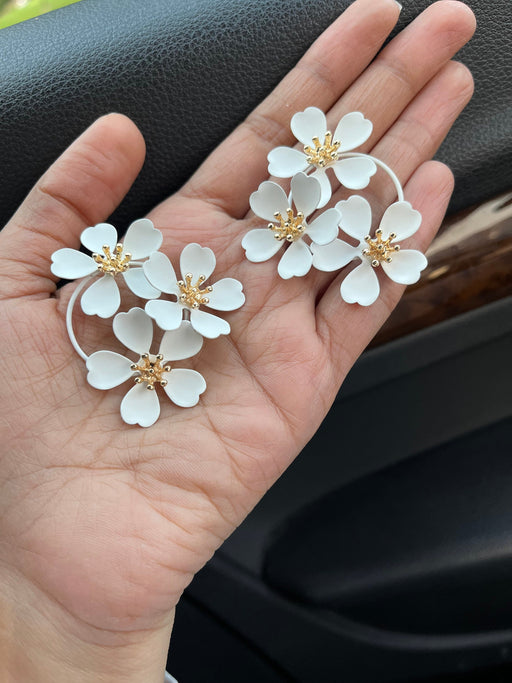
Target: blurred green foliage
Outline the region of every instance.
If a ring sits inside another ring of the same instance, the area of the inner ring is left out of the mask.
[[[78,2],[80,0],[0,0],[0,29],[26,20],[65,6]]]

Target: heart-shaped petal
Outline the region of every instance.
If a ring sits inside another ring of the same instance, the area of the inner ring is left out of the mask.
[[[340,288],[340,292],[343,300],[350,304],[357,303],[362,306],[368,306],[375,302],[378,297],[380,290],[379,282],[375,270],[366,258],[361,264],[347,275],[342,282]]]
[[[242,290],[242,285],[238,280],[231,278],[224,278],[214,284],[212,290],[208,295],[209,302],[207,306],[215,310],[226,311],[232,311],[241,307],[245,301],[245,296]]]
[[[291,179],[291,190],[293,201],[297,210],[307,217],[316,210],[320,202],[321,196],[321,185],[317,178],[313,176],[308,176],[303,173],[298,173]]]
[[[149,256],[153,251],[157,251],[161,246],[163,239],[162,233],[157,229],[155,229],[153,223],[148,219],[138,219],[131,224],[126,233],[123,244],[123,251],[131,254],[133,259],[135,260]]]
[[[73,249],[67,248],[63,248],[58,250],[51,255],[52,260],[51,271],[58,278],[72,279],[84,277],[97,271],[97,265],[91,257],[83,253]]]
[[[118,286],[113,276],[105,274],[99,279],[94,282],[83,294],[81,300],[81,307],[84,313],[88,315],[96,315],[101,318],[108,318],[114,315],[120,306],[120,294]]]
[[[213,272],[216,264],[216,260],[213,252],[210,248],[202,247],[196,243],[190,243],[183,250],[180,257],[180,267],[183,280],[188,273],[192,274],[194,280],[197,280],[202,275],[206,280]]]
[[[195,309],[190,311],[190,321],[195,330],[204,337],[214,339],[224,334],[225,335],[229,334],[231,329],[229,323],[215,315],[199,310]]]
[[[171,401],[181,407],[191,407],[197,405],[200,395],[206,390],[206,383],[202,375],[198,372],[188,369],[174,369],[164,376],[168,382],[164,389]]]
[[[88,372],[87,379],[90,385],[98,389],[105,390],[115,387],[123,383],[133,375],[131,368],[132,361],[119,354],[107,350],[103,350],[93,353],[87,360],[86,365]]]
[[[392,232],[397,234],[393,241],[401,241],[413,235],[420,228],[422,217],[418,210],[414,210],[409,202],[404,201],[391,204],[383,215],[380,226],[383,232],[381,237],[386,240]]]
[[[111,224],[105,223],[100,223],[94,226],[86,228],[81,234],[80,239],[82,245],[92,252],[95,253],[102,253],[103,246],[108,246],[112,252],[118,241],[117,230]]]
[[[334,135],[334,140],[341,142],[338,152],[342,153],[356,148],[365,142],[371,135],[373,128],[372,122],[364,117],[361,112],[351,112],[343,117],[336,128]]]
[[[294,115],[291,120],[291,129],[296,138],[304,145],[313,145],[313,137],[318,137],[323,143],[327,129],[327,124],[325,114],[319,109],[315,107],[308,107],[303,112],[299,112]]]
[[[269,163],[268,170],[268,174],[280,178],[290,178],[298,172],[306,170],[308,166],[306,156],[302,151],[287,147],[277,147],[270,152],[267,157]]]
[[[255,229],[248,232],[244,237],[242,241],[242,246],[246,252],[246,258],[250,261],[256,263],[266,261],[276,254],[283,245],[283,242],[275,239],[273,231],[266,229]]]
[[[180,326],[183,316],[183,307],[178,303],[165,300],[151,300],[146,303],[145,308],[146,313],[153,319],[154,319],[159,328],[165,330],[175,330]]]
[[[184,320],[177,329],[168,331],[163,335],[160,346],[159,353],[163,355],[165,360],[170,361],[176,361],[185,359],[194,356],[201,350],[203,343],[203,337],[197,332],[193,328],[189,321]]]
[[[134,307],[127,312],[120,313],[114,318],[113,325],[113,330],[116,337],[129,349],[140,355],[145,353],[149,353],[153,336],[153,323],[151,319],[144,310],[138,307]]]
[[[178,295],[179,291],[177,284],[177,278],[173,267],[168,257],[164,254],[160,252],[153,252],[150,256],[148,260],[144,262],[143,267],[144,272],[150,284],[159,290],[165,293]]]
[[[317,269],[326,272],[330,272],[341,269],[354,259],[360,256],[360,249],[354,247],[341,240],[337,239],[329,244],[320,246],[313,243],[311,247],[313,254],[313,266]]]
[[[404,285],[408,285],[416,283],[420,278],[420,273],[428,264],[426,257],[420,252],[416,250],[401,250],[393,255],[391,263],[382,262],[382,266],[386,274],[395,282]]]
[[[301,238],[288,247],[280,260],[278,267],[278,274],[284,279],[289,279],[292,277],[300,277],[306,275],[310,270],[312,263],[312,254],[307,244]]]
[[[275,218],[274,214],[279,213],[285,218],[289,205],[288,199],[284,191],[278,184],[271,181],[265,181],[259,185],[258,190],[250,195],[249,203],[252,210],[257,216],[267,221],[274,222]]]
[[[307,234],[313,242],[319,245],[326,245],[335,240],[338,234],[338,225],[340,218],[340,213],[336,208],[332,208],[325,211],[308,226],[307,230]]]
[[[145,299],[155,299],[159,297],[161,293],[158,289],[155,288],[149,283],[142,267],[132,267],[123,273],[124,278],[127,285],[132,292],[138,296]]]
[[[346,200],[337,203],[336,208],[340,211],[341,215],[339,226],[346,234],[356,239],[360,242],[363,242],[365,237],[370,234],[372,223],[372,216],[371,207],[367,200],[362,197],[357,195],[353,195]]]
[[[143,427],[148,427],[155,423],[160,414],[160,405],[158,396],[156,390],[148,390],[147,385],[143,382],[130,389],[121,402],[120,410],[122,418],[127,424],[138,424]]]
[[[357,190],[365,188],[369,183],[372,176],[376,173],[377,167],[375,163],[370,159],[363,157],[354,157],[352,158],[342,159],[336,162],[333,167],[336,175],[340,183],[349,189],[353,189]]]

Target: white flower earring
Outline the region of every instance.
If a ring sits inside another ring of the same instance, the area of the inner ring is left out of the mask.
[[[147,314],[154,319],[161,329],[172,330],[178,328],[185,315],[189,317],[192,327],[202,336],[213,339],[230,333],[230,323],[215,315],[199,309],[202,305],[217,311],[232,311],[241,307],[245,301],[241,282],[232,278],[225,278],[211,285],[204,285],[215,269],[216,262],[215,255],[211,249],[193,243],[186,246],[181,253],[180,264],[182,279],[178,280],[170,260],[162,253],[154,253],[144,265],[144,273],[151,284],[159,291],[176,296],[177,301],[157,300],[148,301],[145,308]]]
[[[250,198],[250,207],[256,215],[270,222],[267,229],[253,229],[241,240],[247,259],[253,262],[266,261],[275,255],[286,240],[290,244],[278,264],[278,273],[284,279],[306,275],[312,266],[318,270],[330,272],[342,269],[356,258],[362,263],[346,276],[339,289],[344,302],[367,306],[375,302],[380,292],[378,273],[380,269],[394,282],[407,285],[417,282],[428,261],[423,254],[415,249],[402,249],[398,242],[410,237],[420,228],[421,216],[405,199],[402,187],[396,174],[381,160],[366,154],[352,151],[370,138],[373,127],[360,111],[346,114],[338,124],[333,135],[328,131],[325,114],[315,107],[309,107],[291,118],[291,129],[304,148],[277,147],[268,154],[269,174],[282,178],[291,178],[289,199],[281,186],[269,181],[263,182]],[[370,205],[362,196],[354,195],[317,215],[309,225],[306,218],[329,201],[333,195],[327,170],[332,169],[340,184],[347,188],[360,190],[367,186],[378,167],[383,169],[394,184],[398,200],[386,209],[375,237],[371,236],[372,217]],[[337,238],[338,226],[348,235],[359,242],[357,247]],[[298,211],[294,213],[291,207],[292,198]]]
[[[100,224],[85,230],[81,236],[81,244],[93,252],[92,257],[73,249],[60,249],[52,255],[51,273],[63,278],[85,278],[77,287],[69,300],[66,321],[69,338],[78,355],[85,361],[88,372],[87,379],[92,387],[102,390],[112,389],[131,379],[135,383],[120,402],[121,417],[127,424],[148,427],[154,424],[160,415],[160,389],[179,408],[195,407],[206,388],[206,381],[200,373],[192,369],[174,368],[171,363],[195,356],[203,347],[203,337],[214,338],[230,332],[230,325],[224,320],[198,309],[203,304],[215,310],[232,311],[242,306],[245,300],[241,283],[233,278],[224,278],[210,286],[203,286],[214,270],[216,261],[211,249],[190,243],[183,249],[180,261],[183,280],[177,280],[174,269],[167,256],[157,251],[162,242],[162,235],[148,219],[142,219],[132,223],[122,244],[117,241],[117,231],[110,224]],[[113,332],[117,339],[138,356],[138,361],[109,350],[99,350],[88,356],[78,343],[73,327],[73,312],[77,299],[82,293],[81,305],[85,314],[108,318],[115,314],[122,301],[116,279],[120,274],[133,293],[148,300],[145,311],[138,306],[117,314],[113,321]],[[164,330],[157,353],[152,353],[153,333],[153,317]],[[177,302],[157,300],[162,292],[175,294]],[[148,259],[143,262],[134,259]]]
[[[148,299],[158,297],[160,292],[150,285],[145,276],[139,259],[147,258],[154,251],[158,250],[162,242],[162,235],[148,219],[141,219],[132,223],[128,229],[123,243],[119,243],[117,231],[114,226],[104,223],[85,229],[80,238],[82,245],[92,252],[91,256],[70,248],[63,248],[53,253],[51,270],[53,274],[61,278],[70,279],[89,277],[81,286],[80,291],[88,284],[92,276],[99,277],[84,293],[81,300],[82,310],[88,315],[97,315],[102,318],[108,318],[114,315],[120,306],[121,298],[116,276],[121,275],[129,288],[138,296]]]

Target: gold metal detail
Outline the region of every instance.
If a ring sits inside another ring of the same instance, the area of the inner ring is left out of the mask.
[[[341,144],[341,141],[333,141],[331,132],[327,131],[325,137],[323,144],[317,136],[312,138],[314,147],[308,146],[310,145],[304,147],[304,153],[306,154],[308,163],[317,167],[323,168],[334,162],[338,159],[338,150]]]
[[[391,244],[392,240],[396,238],[396,233],[390,233],[389,237],[385,240],[382,239],[382,229],[376,229],[376,237],[374,238],[368,235],[364,239],[368,246],[362,253],[371,261],[371,265],[375,268],[379,266],[381,262],[385,262],[390,263],[392,260],[392,255],[400,250],[400,246]]]
[[[92,256],[93,260],[98,264],[98,270],[105,273],[115,276],[119,273],[123,273],[128,270],[130,261],[132,257],[130,253],[123,254],[123,248],[122,244],[117,244],[112,254],[109,245],[103,245],[102,250],[104,254],[93,253]]]
[[[168,381],[163,378],[163,373],[167,373],[171,371],[171,366],[162,366],[163,357],[162,353],[155,356],[148,354],[142,354],[138,363],[134,363],[130,366],[132,371],[140,373],[134,378],[134,382],[138,384],[146,382],[146,389],[151,391],[155,389],[155,384],[159,384],[163,387],[167,386]]]
[[[179,302],[193,309],[198,309],[200,305],[209,303],[209,298],[204,294],[211,292],[213,288],[211,285],[202,290],[200,288],[206,279],[205,275],[200,275],[196,283],[192,283],[193,274],[187,273],[185,276],[185,281],[181,280],[177,282],[179,288],[181,293],[178,295]]]
[[[273,231],[275,238],[279,241],[287,240],[289,242],[294,242],[301,238],[305,231],[304,216],[302,212],[298,212],[295,217],[293,213],[293,209],[288,208],[286,218],[282,216],[280,212],[276,212],[274,215],[277,221],[279,221],[279,226],[272,223],[268,223],[268,228]]]

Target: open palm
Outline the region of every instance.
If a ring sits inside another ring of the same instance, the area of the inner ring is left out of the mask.
[[[84,363],[73,351],[66,334],[65,309],[75,283],[55,292],[55,280],[49,270],[50,253],[63,246],[77,248],[83,228],[105,220],[127,191],[143,163],[144,144],[136,127],[127,118],[113,114],[99,120],[79,138],[44,176],[0,236],[1,351],[5,370],[0,390],[2,450],[0,476],[0,540],[3,582],[9,585],[21,576],[31,595],[79,637],[101,641],[105,634],[160,630],[168,634],[173,609],[186,585],[296,456],[321,423],[350,367],[393,309],[403,290],[399,285],[382,281],[379,301],[367,309],[341,301],[338,276],[314,271],[306,277],[283,281],[277,276],[276,259],[258,265],[247,262],[240,244],[244,233],[262,223],[249,213],[248,196],[266,176],[266,155],[273,147],[294,141],[288,125],[292,113],[312,105],[322,108],[333,128],[344,113],[358,109],[374,123],[374,132],[364,149],[391,165],[404,185],[406,199],[424,215],[421,229],[409,243],[424,251],[438,228],[452,190],[452,174],[443,164],[428,162],[471,95],[473,81],[465,68],[450,60],[475,29],[472,14],[463,4],[446,0],[432,5],[370,63],[398,17],[398,7],[389,0],[358,0],[318,40],[292,72],[237,130],[211,155],[181,191],[154,209],[149,216],[165,236],[161,250],[176,264],[182,248],[191,241],[212,248],[217,257],[217,277],[235,277],[243,283],[247,302],[241,310],[223,315],[231,323],[232,335],[205,342],[201,353],[186,363],[203,374],[209,387],[197,406],[184,411],[163,400],[160,420],[148,430],[123,424],[118,409],[125,387],[101,393],[86,384]],[[96,318],[79,319],[77,334],[87,352],[110,347],[104,323]],[[378,173],[365,193],[375,210],[394,200],[392,184]],[[337,189],[333,202],[348,196]]]

